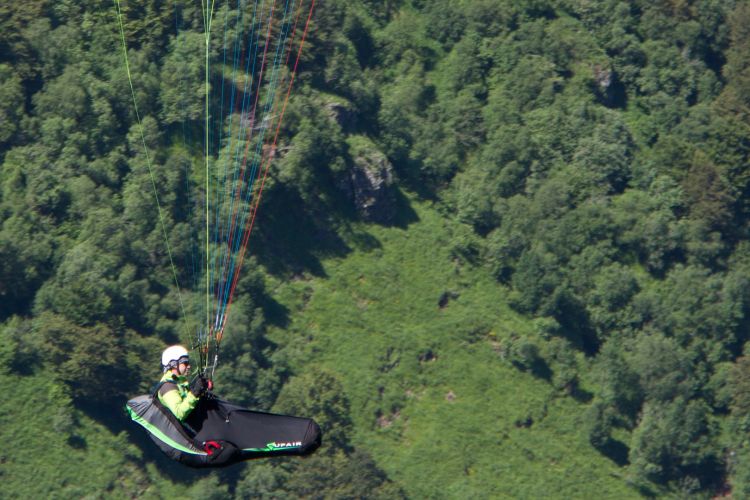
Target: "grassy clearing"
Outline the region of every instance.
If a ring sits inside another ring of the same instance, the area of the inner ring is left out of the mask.
[[[276,298],[291,311],[291,328],[271,334],[277,342],[291,346],[299,339],[311,339],[295,362],[300,370],[310,358],[339,374],[349,397],[356,429],[355,444],[371,451],[380,466],[414,498],[474,498],[491,497],[538,498],[633,498],[639,495],[625,484],[623,470],[591,448],[582,429],[585,405],[557,393],[548,381],[517,369],[502,357],[502,346],[511,336],[534,338],[528,320],[511,311],[506,302],[506,290],[483,272],[460,266],[450,258],[451,226],[435,209],[425,203],[413,203],[418,220],[406,228],[369,226],[365,229],[379,242],[353,251],[345,257],[323,260],[326,278],[307,278],[277,285]]]

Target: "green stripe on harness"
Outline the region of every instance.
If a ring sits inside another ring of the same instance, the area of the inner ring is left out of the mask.
[[[126,408],[132,420],[144,427],[151,434],[166,444],[183,452],[195,455],[201,455],[206,456],[208,453],[192,450],[178,443],[168,436],[163,433],[160,429],[145,420],[139,415],[133,411],[130,407],[126,405]]]

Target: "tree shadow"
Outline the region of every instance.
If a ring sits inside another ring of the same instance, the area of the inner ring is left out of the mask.
[[[279,183],[264,194],[263,205],[252,240],[260,243],[250,246],[252,253],[271,274],[278,276],[291,276],[309,273],[318,277],[327,277],[319,256],[328,256],[341,257],[352,251],[330,223],[332,217],[325,211],[326,207],[312,208],[302,200],[297,192]]]
[[[540,357],[534,360],[530,367],[530,373],[537,378],[542,379],[546,381],[550,381],[552,377],[552,371],[550,367],[544,359]]]
[[[574,345],[574,347],[586,354],[589,357],[596,355],[599,351],[601,342],[597,336],[595,331],[591,324],[589,317],[584,305],[569,294],[563,294],[558,300],[556,307],[555,317],[560,325],[560,333]]]
[[[73,448],[81,450],[87,449],[87,443],[84,437],[77,435],[72,435],[67,439],[67,444]]]
[[[593,393],[581,388],[579,384],[575,384],[571,389],[569,393],[572,398],[576,401],[580,403],[586,404],[591,402],[594,396]]]
[[[414,194],[421,200],[431,200],[436,201],[438,198],[437,192],[439,188],[422,172],[420,163],[409,159],[391,159],[394,169],[397,173],[398,183],[403,186],[410,192]]]
[[[354,246],[358,249],[365,252],[370,252],[377,249],[382,248],[382,245],[378,239],[368,233],[360,231],[353,231],[348,236],[349,239]]]
[[[343,257],[356,248],[363,251],[370,251],[382,247],[377,238],[365,231],[352,227],[353,221],[364,221],[350,200],[334,186],[328,186],[317,204],[302,199],[298,191],[278,182],[264,194],[263,207],[256,222],[255,233],[251,238],[257,244],[249,243],[249,250],[272,275],[292,277],[308,273],[317,277],[327,277],[320,259],[327,257]],[[392,217],[370,222],[385,227],[406,228],[420,219],[408,198],[399,188],[394,186],[390,194],[392,205]]]
[[[597,96],[597,100],[603,105],[612,109],[625,109],[628,104],[627,90],[625,84],[620,80],[615,72],[612,72],[610,84],[604,89],[598,85],[592,84],[592,92]]]
[[[406,229],[410,225],[419,221],[419,217],[415,210],[412,207],[410,202],[400,189],[394,187],[391,194],[394,206],[394,217],[389,221],[381,223],[382,226],[389,227],[394,227],[402,229]]]
[[[123,401],[120,398],[124,399],[126,397],[118,393],[118,399],[98,400],[76,400],[74,403],[75,408],[105,427],[113,434],[117,434],[126,430],[128,426],[129,419],[124,409]]]
[[[260,304],[265,320],[271,325],[282,328],[286,328],[289,324],[289,320],[290,312],[289,308],[279,302],[270,296],[271,295],[264,294]]]
[[[514,367],[520,371],[529,372],[535,377],[546,381],[550,381],[552,376],[552,370],[544,359],[539,356],[530,362],[523,362],[516,360],[512,360],[511,363]]]
[[[646,484],[640,483],[638,484],[632,485],[638,492],[642,496],[645,498],[657,498],[659,495],[649,486]]]
[[[629,464],[628,454],[629,456],[629,449],[626,444],[618,440],[611,438],[609,438],[605,444],[597,448],[600,453],[611,460],[619,466],[624,466]]]
[[[726,488],[727,466],[723,460],[715,455],[711,455],[699,464],[684,468],[681,476],[697,478],[702,488],[707,491],[713,491],[717,492]]]

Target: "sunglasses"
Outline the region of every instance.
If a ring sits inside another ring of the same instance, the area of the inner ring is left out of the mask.
[[[190,366],[189,356],[183,356],[175,360],[171,361],[168,366],[169,369],[173,369],[178,368],[179,364],[184,364]]]

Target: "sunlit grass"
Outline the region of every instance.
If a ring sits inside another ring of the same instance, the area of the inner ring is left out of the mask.
[[[506,303],[507,291],[484,272],[458,263],[450,255],[452,225],[427,203],[412,203],[418,219],[406,228],[370,226],[365,227],[379,244],[353,250],[348,256],[322,261],[328,279],[308,277],[287,283],[276,283],[276,296],[291,312],[291,328],[271,333],[274,339],[296,353],[295,368],[302,371],[309,362],[322,364],[339,374],[350,400],[355,430],[355,445],[370,450],[380,466],[414,498],[490,498],[627,498],[639,496],[624,483],[625,471],[588,445],[584,419],[586,405],[556,391],[548,381],[513,367],[503,356],[503,345],[511,336],[540,341],[531,330],[529,320],[514,313]]]

